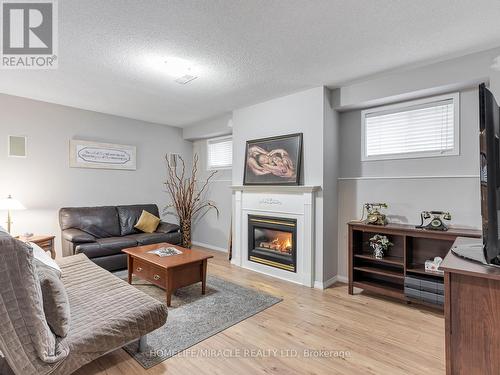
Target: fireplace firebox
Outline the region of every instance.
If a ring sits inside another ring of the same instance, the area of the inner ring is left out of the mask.
[[[296,272],[296,253],[297,221],[293,219],[265,216],[248,215],[248,259],[252,261],[292,272]]]

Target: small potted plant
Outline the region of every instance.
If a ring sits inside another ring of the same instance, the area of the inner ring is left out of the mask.
[[[385,235],[376,234],[376,235],[369,239],[369,242],[370,246],[373,250],[373,255],[378,259],[382,259],[384,255],[385,252],[393,245]]]

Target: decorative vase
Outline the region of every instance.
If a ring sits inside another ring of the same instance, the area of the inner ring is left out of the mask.
[[[373,249],[373,255],[378,259],[382,259],[384,255],[384,250],[382,246],[378,244],[371,244]]]
[[[165,207],[164,211],[165,215],[172,215],[179,218],[179,224],[181,232],[181,245],[186,248],[192,248],[192,224],[198,215],[205,215],[209,210],[214,209],[219,217],[219,211],[215,203],[204,199],[204,194],[206,193],[212,179],[218,170],[213,171],[204,179],[204,183],[199,187],[199,182],[196,177],[198,170],[198,155],[194,154],[191,173],[191,177],[186,177],[186,164],[181,156],[178,155],[172,158],[172,154],[166,154],[168,177],[165,183],[166,189],[170,196],[171,202]]]
[[[393,245],[385,235],[376,234],[371,238],[369,240],[369,244],[370,246],[373,250],[373,254],[376,259],[381,259],[384,257],[384,253],[388,251],[389,247],[393,246]]]
[[[181,225],[182,243],[182,247],[189,249],[191,249],[192,245],[191,234],[191,221],[189,220],[181,220],[180,227]]]

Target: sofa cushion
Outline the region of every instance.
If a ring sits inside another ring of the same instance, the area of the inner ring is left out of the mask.
[[[160,243],[164,242],[174,244],[179,244],[181,239],[181,234],[177,232],[172,233],[144,233],[132,234],[125,237],[132,239],[137,242],[140,246],[145,245]]]
[[[70,328],[70,307],[68,297],[64,286],[58,275],[53,270],[46,267],[37,267],[37,274],[40,284],[42,293],[44,313],[48,324],[54,334],[60,337],[66,337]]]
[[[154,204],[146,204],[142,205],[137,205],[117,206],[117,212],[118,212],[121,234],[122,236],[137,233],[141,232],[133,227],[138,223],[143,210],[148,212],[158,217],[159,217],[159,212],[158,207]]]
[[[45,251],[36,244],[30,242],[29,244],[33,251],[34,261],[35,265],[39,268],[46,268],[52,270],[56,275],[59,279],[61,276],[61,270],[57,263],[48,255],[46,251]]]
[[[123,270],[127,269],[127,264],[128,262],[126,253],[118,253],[118,254],[101,257],[91,259],[95,264],[110,272],[119,270]]]
[[[139,230],[145,233],[154,233],[158,227],[159,223],[160,225],[161,220],[160,218],[144,210],[143,210],[141,215],[137,223],[134,227],[134,228]]]
[[[74,243],[82,243],[95,242],[96,238],[90,234],[79,229],[75,228],[69,228],[71,229],[66,229],[62,231],[62,235],[63,239]]]
[[[98,239],[93,243],[86,243],[76,246],[75,251],[77,253],[84,253],[87,257],[92,258],[107,256],[116,254],[120,253],[122,249],[133,247],[137,246],[137,241],[131,238],[125,237],[110,237],[108,238]]]
[[[161,221],[159,225],[156,230],[156,232],[161,233],[170,233],[177,232],[180,230],[180,226],[179,225]]]
[[[101,238],[112,237],[113,235],[97,225],[93,224],[92,224],[82,229],[85,233],[86,233],[97,239]]]
[[[79,254],[81,253],[86,255],[87,257],[92,258],[96,256],[100,256],[100,252],[101,246],[100,244],[96,242],[91,242],[93,243],[88,243],[80,244],[75,247],[75,254]]]
[[[103,207],[84,207],[62,208],[59,213],[59,217],[61,229],[64,230],[74,228],[84,231],[94,225],[109,234],[109,236],[120,236],[120,224],[116,207],[110,206],[105,206]]]

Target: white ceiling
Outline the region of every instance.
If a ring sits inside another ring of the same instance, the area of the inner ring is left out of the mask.
[[[500,1],[496,0],[179,0],[59,0],[59,69],[52,71],[0,71],[0,92],[163,124],[181,126],[231,110],[310,87],[322,85],[333,86],[365,76],[407,65],[478,51],[500,45]],[[162,71],[163,61],[170,56],[192,60],[202,71],[199,78],[185,86],[176,83]]]

